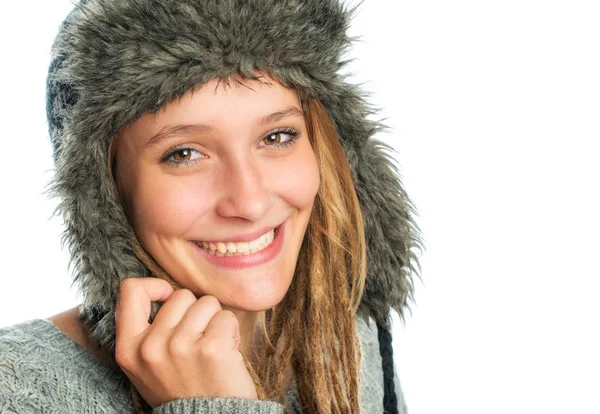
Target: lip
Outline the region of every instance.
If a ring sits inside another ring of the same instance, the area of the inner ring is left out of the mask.
[[[225,238],[217,240],[201,240],[202,242],[213,243],[222,242],[226,243],[227,242],[249,242],[257,239],[261,236],[271,231],[272,230],[282,226],[282,225],[272,227],[265,227],[256,231],[242,235],[232,236],[234,237]]]
[[[221,257],[212,255],[200,247],[194,242],[190,240],[190,244],[209,262],[217,266],[232,269],[241,269],[259,265],[266,263],[274,259],[281,250],[285,236],[288,220],[275,228],[275,236],[272,243],[264,249],[253,254],[236,256],[223,256]],[[267,228],[263,233],[257,232],[251,234],[243,235],[244,239],[239,238],[219,240],[223,242],[228,241],[250,241],[255,239],[274,228]],[[244,238],[251,237],[248,239]]]

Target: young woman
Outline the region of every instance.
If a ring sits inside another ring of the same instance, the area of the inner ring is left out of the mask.
[[[351,41],[345,34],[353,11],[336,1],[259,0],[247,1],[184,0],[164,2],[149,0],[89,0],[78,4],[62,25],[54,45],[48,81],[48,116],[56,166],[54,187],[66,225],[65,236],[83,300],[82,305],[46,320],[29,321],[0,331],[0,406],[14,412],[63,412],[256,413],[405,412],[405,406],[393,366],[389,318],[391,307],[401,312],[411,294],[419,236],[411,217],[412,208],[383,145],[372,138],[382,125],[366,118],[372,112],[357,88],[343,80],[341,56]]]

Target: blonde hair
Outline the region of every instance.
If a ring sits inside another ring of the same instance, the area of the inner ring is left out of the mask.
[[[247,369],[254,380],[259,398],[284,402],[289,383],[286,374],[288,367],[292,368],[302,409],[312,413],[359,413],[360,349],[355,321],[356,313],[362,296],[366,274],[366,246],[363,222],[350,168],[332,122],[321,103],[313,99],[302,99],[309,138],[317,160],[321,181],[299,256],[291,285],[282,302],[263,314],[263,338],[258,338],[262,348],[253,367],[245,356]],[[133,242],[135,253],[153,275],[168,281],[175,288],[180,287],[149,255],[134,235]],[[144,412],[150,408],[131,384],[134,406],[137,412]],[[109,150],[109,169],[113,175],[114,148],[111,143]]]
[[[283,375],[286,366],[292,365],[302,408],[307,412],[322,413],[359,412],[360,347],[356,330],[355,317],[362,295],[366,274],[366,251],[363,221],[349,165],[332,123],[323,106],[318,101],[309,99],[303,103],[310,138],[318,163],[321,181],[291,286],[282,302],[267,313],[267,330],[270,341],[277,344],[281,339],[284,344],[279,360],[275,361],[275,348],[265,345],[258,372],[268,396],[281,401],[286,390]]]

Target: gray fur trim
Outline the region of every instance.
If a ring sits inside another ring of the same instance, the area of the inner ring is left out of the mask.
[[[99,344],[114,346],[114,307],[120,281],[129,276],[150,276],[150,272],[134,255],[131,240],[133,235],[106,167],[110,141],[122,127],[136,120],[142,113],[157,111],[171,101],[217,76],[225,79],[235,73],[254,79],[254,69],[266,71],[284,84],[320,101],[333,121],[352,168],[365,223],[368,247],[368,276],[361,308],[364,314],[371,314],[382,324],[387,325],[391,306],[401,313],[412,293],[412,279],[418,265],[415,253],[421,246],[418,229],[412,219],[413,207],[401,185],[398,173],[384,145],[371,137],[385,127],[382,123],[368,120],[368,116],[376,113],[357,86],[348,83],[339,71],[347,62],[342,59],[352,40],[346,33],[355,9],[334,0],[88,0],[77,5],[63,23],[52,49],[52,59],[47,84],[47,111],[50,135],[54,148],[56,171],[51,192],[61,200],[59,207],[66,225],[64,240],[70,250],[75,281],[83,295],[83,314],[96,325],[92,334]]]

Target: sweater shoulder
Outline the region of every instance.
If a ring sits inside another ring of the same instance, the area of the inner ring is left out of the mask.
[[[99,361],[65,335],[49,320],[36,319],[0,329],[0,408],[5,412],[124,412],[130,411],[130,399],[125,377]]]

